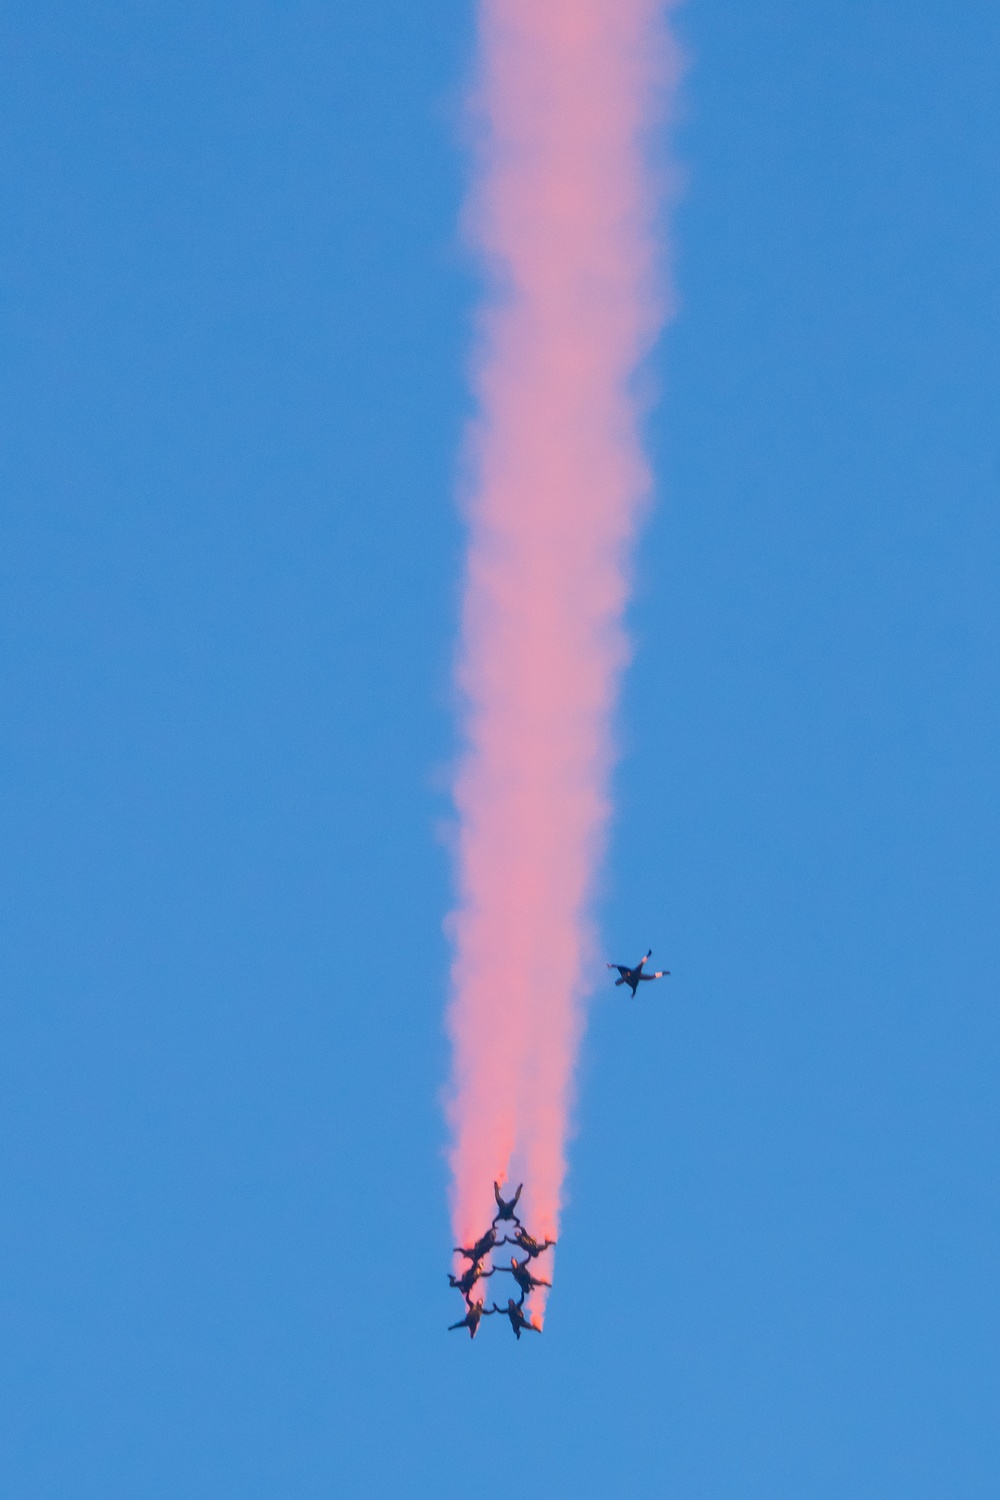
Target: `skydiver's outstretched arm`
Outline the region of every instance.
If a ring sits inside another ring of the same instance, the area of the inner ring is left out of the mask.
[[[650,981],[664,977],[669,977],[671,971],[658,971],[649,975],[644,973],[639,975],[640,980],[644,982]]]

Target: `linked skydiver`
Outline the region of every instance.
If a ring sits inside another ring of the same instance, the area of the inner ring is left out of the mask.
[[[516,1302],[512,1299],[508,1299],[507,1308],[500,1308],[494,1303],[492,1312],[501,1313],[509,1317],[512,1329],[519,1341],[522,1329],[539,1332],[543,1331],[530,1319],[525,1317],[521,1303]]]
[[[529,1269],[531,1257],[526,1258],[522,1263],[512,1256],[509,1271],[521,1290],[522,1295],[521,1302],[535,1287],[551,1287],[551,1282],[533,1276]],[[494,1268],[507,1271],[507,1267]]]
[[[540,1245],[520,1224],[513,1238],[506,1237],[499,1243],[513,1244],[525,1252],[529,1259],[535,1258],[548,1248],[555,1245],[556,1241],[547,1239]]]
[[[481,1261],[497,1243],[497,1233],[495,1227],[492,1225],[471,1248],[459,1247],[454,1247],[455,1253],[462,1255],[474,1263]]]
[[[496,1308],[487,1310],[482,1303],[469,1302],[466,1317],[455,1324],[449,1326],[448,1331],[452,1331],[465,1327],[469,1329],[470,1339],[474,1339],[482,1316],[492,1315]]]
[[[495,1198],[498,1206],[498,1210],[492,1221],[494,1226],[500,1221],[512,1221],[520,1226],[520,1220],[514,1212],[523,1188],[523,1182],[518,1188],[513,1198],[507,1202],[501,1196],[499,1183],[495,1181],[493,1185]]]
[[[460,1277],[456,1278],[453,1274],[449,1274],[449,1282],[452,1287],[458,1289],[468,1302],[472,1288],[478,1280],[487,1278],[494,1274],[494,1270],[484,1271],[480,1260],[476,1260]]]

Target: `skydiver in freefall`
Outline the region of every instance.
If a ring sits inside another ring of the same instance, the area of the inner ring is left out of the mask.
[[[530,1263],[530,1257],[521,1262],[512,1256],[509,1270],[521,1290],[521,1302],[535,1287],[551,1287],[551,1282],[533,1276],[529,1269]],[[494,1268],[506,1271],[506,1267]]]
[[[541,1332],[541,1328],[530,1319],[525,1317],[520,1303],[516,1302],[511,1297],[506,1308],[500,1308],[494,1303],[493,1312],[502,1313],[509,1317],[512,1329],[519,1341],[522,1330]]]
[[[469,1329],[470,1339],[475,1339],[481,1317],[491,1315],[497,1309],[486,1310],[483,1304],[475,1302],[469,1302],[466,1316],[454,1325],[450,1325],[448,1331],[452,1331],[465,1327]]]
[[[497,1244],[497,1233],[495,1227],[492,1225],[471,1248],[459,1247],[454,1247],[454,1252],[464,1256],[474,1263],[480,1261]]]
[[[499,1222],[510,1221],[520,1225],[520,1220],[514,1212],[523,1188],[523,1182],[518,1188],[513,1198],[507,1202],[501,1196],[499,1183],[495,1181],[493,1185],[495,1198],[498,1206],[498,1210],[492,1221],[494,1226]]]
[[[628,985],[631,989],[634,999],[639,983],[652,981],[664,977],[669,977],[670,971],[659,971],[648,974],[643,971],[645,962],[651,955],[651,948],[637,962],[634,967],[613,963],[606,964],[609,969],[617,969],[620,975],[619,979],[615,981],[615,986]]]
[[[452,1287],[458,1289],[468,1302],[470,1292],[478,1280],[487,1278],[494,1274],[494,1270],[484,1271],[481,1261],[476,1261],[457,1279],[453,1274],[449,1274],[449,1282]]]
[[[513,1238],[506,1237],[499,1243],[513,1244],[525,1252],[529,1259],[535,1258],[548,1248],[555,1245],[556,1241],[547,1239],[540,1245],[520,1224]]]

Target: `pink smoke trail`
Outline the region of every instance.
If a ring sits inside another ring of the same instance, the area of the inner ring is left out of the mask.
[[[677,71],[661,0],[481,0],[478,112],[482,128],[469,224],[491,275],[491,296],[482,314],[475,382],[480,414],[471,434],[470,531],[459,672],[467,746],[453,790],[460,821],[452,1003],[453,1078],[450,1105],[453,1226],[457,1244],[470,1244],[493,1214],[492,1181],[524,1175],[524,1220],[536,1237],[557,1236],[575,1061],[582,1029],[586,961],[593,956],[588,907],[607,825],[612,713],[627,651],[621,621],[627,598],[627,565],[638,511],[651,485],[639,438],[640,408],[632,378],[665,318],[654,231],[661,186],[648,161],[646,142]]]

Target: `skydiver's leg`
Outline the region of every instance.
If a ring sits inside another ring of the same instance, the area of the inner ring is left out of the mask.
[[[625,984],[626,980],[622,976],[619,980],[615,981],[615,987],[619,987]]]

